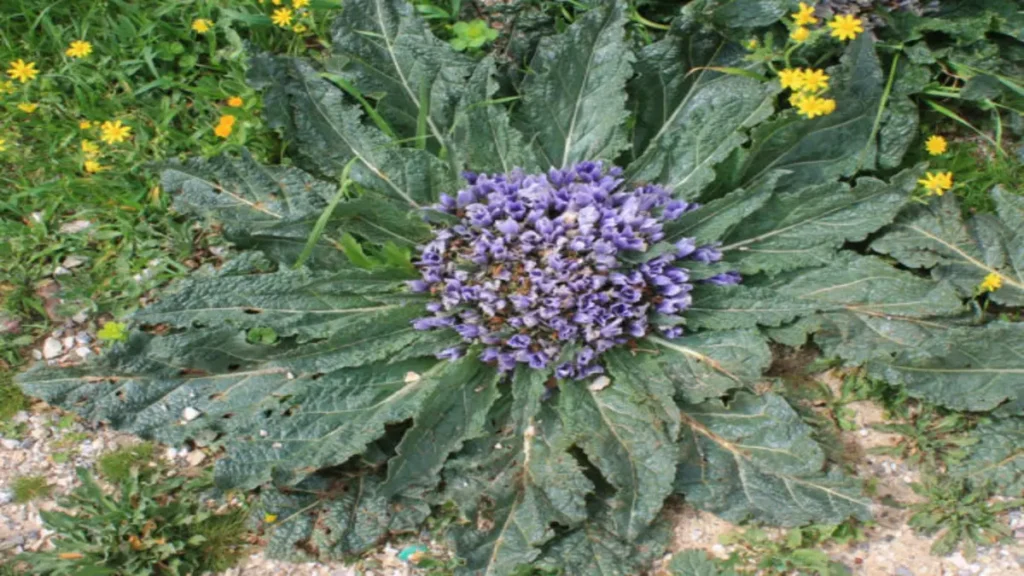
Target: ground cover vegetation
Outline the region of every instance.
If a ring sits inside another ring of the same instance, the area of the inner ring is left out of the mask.
[[[598,2],[497,4],[349,0],[340,11],[313,3],[210,3],[203,12],[167,5],[180,22],[151,29],[169,35],[165,53],[143,42],[139,61],[122,65],[119,82],[76,80],[75,74],[111,75],[111,65],[47,75],[9,41],[13,115],[2,128],[19,163],[58,139],[82,152],[18,174],[16,267],[4,298],[14,323],[48,315],[34,282],[73,252],[97,261],[92,278],[68,283],[66,301],[81,294],[103,312],[125,312],[148,289],[195,266],[200,269],[161,292],[157,302],[102,328],[110,348],[86,367],[34,367],[19,380],[29,395],[157,441],[223,450],[214,472],[221,489],[257,490],[268,554],[293,560],[351,558],[395,534],[416,532],[439,510],[455,516],[445,530],[461,560],[458,573],[636,574],[664,550],[666,500],[677,498],[727,519],[795,528],[784,543],[769,543],[755,531],[740,537],[768,569],[828,572],[834,564],[810,548],[848,529],[801,528],[869,519],[871,500],[767,372],[779,347],[809,347],[857,374],[849,394],[881,400],[903,417],[889,429],[907,437],[896,449],[928,469],[912,525],[942,535],[936,552],[1004,537],[991,496],[1019,497],[1024,327],[1024,201],[1020,193],[1021,21],[1010,2],[942,2],[928,11],[836,12],[842,2],[704,1],[685,4]],[[54,26],[48,10],[31,25],[67,68],[101,56],[98,38]],[[115,231],[54,250],[50,230],[82,209]],[[749,558],[723,563],[685,553],[669,567],[680,574],[733,570]],[[200,229],[231,245],[226,260],[200,267],[194,252],[207,241]],[[116,191],[138,211],[114,222],[106,208]],[[84,114],[58,98],[70,91],[97,107]],[[157,188],[142,164],[165,159]],[[76,121],[72,130],[30,120],[44,116]],[[843,428],[842,398],[834,402],[836,426]]]

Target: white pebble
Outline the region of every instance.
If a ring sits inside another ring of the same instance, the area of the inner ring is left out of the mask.
[[[63,349],[62,343],[57,338],[49,337],[44,341],[42,354],[45,359],[53,359],[58,357],[62,353]]]
[[[183,410],[182,415],[183,419],[187,422],[193,421],[201,415],[200,411],[192,407],[187,407]]]

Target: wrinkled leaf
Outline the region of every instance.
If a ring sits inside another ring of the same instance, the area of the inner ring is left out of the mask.
[[[625,137],[624,123],[627,116],[624,86],[631,73],[632,53],[628,50],[624,36],[625,13],[620,1],[611,1],[584,14],[561,35],[543,38],[529,67],[534,72],[527,76],[522,87],[522,122],[533,136],[538,156],[547,166],[564,167],[585,160],[613,160],[628,144]]]
[[[824,454],[812,437],[812,431],[781,397],[771,394],[759,397],[741,391],[727,406],[717,399],[695,405],[683,405],[684,431],[680,445],[681,457],[675,486],[690,504],[718,515],[732,522],[752,520],[786,526],[796,526],[811,523],[839,524],[849,517],[868,518],[870,501],[861,496],[858,482],[844,477],[837,469],[826,471]]]

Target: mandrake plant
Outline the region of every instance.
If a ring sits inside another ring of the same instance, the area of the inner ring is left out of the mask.
[[[467,574],[510,574],[523,565],[575,574],[635,574],[664,547],[666,501],[675,495],[727,519],[792,526],[868,517],[870,508],[856,481],[828,464],[810,429],[762,375],[772,361],[771,344],[817,347],[934,403],[1012,419],[1020,413],[1024,327],[986,314],[983,306],[1024,304],[1024,202],[996,191],[999,214],[962,222],[954,197],[912,201],[922,167],[895,172],[916,134],[916,111],[888,103],[879,58],[866,34],[849,44],[829,73],[836,112],[808,121],[786,105],[778,83],[715,27],[732,18],[728,4],[690,2],[662,40],[637,48],[626,38],[624,6],[613,2],[596,5],[561,34],[540,39],[528,66],[459,54],[434,36],[402,0],[350,0],[334,25],[332,51],[319,62],[263,54],[252,58],[250,82],[264,92],[265,118],[285,136],[293,165],[259,165],[247,152],[168,167],[162,180],[182,214],[217,223],[239,252],[232,261],[172,285],[157,303],[133,315],[131,334],[90,365],[66,369],[36,368],[20,379],[27,392],[149,439],[224,448],[215,475],[221,487],[261,490],[271,555],[298,560],[338,558],[361,553],[394,533],[418,531],[434,509],[456,507],[459,519],[448,531]],[[1015,463],[996,454],[1012,442],[992,445],[985,474],[1015,482]],[[1002,276],[1003,288],[979,299],[975,287],[992,272]]]

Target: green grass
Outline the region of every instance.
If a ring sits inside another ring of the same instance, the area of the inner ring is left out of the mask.
[[[21,504],[49,496],[52,489],[44,476],[38,475],[36,476],[19,476],[12,481],[11,486],[14,502]]]
[[[129,478],[133,466],[137,466],[142,470],[146,470],[146,464],[154,458],[155,445],[149,441],[134,445],[123,447],[104,454],[98,460],[98,468],[103,477],[112,482],[122,482]]]
[[[258,49],[297,53],[319,45],[340,2],[336,0],[314,0],[302,21],[311,29],[302,35],[273,25],[267,15],[277,6],[252,0],[172,0],[164,2],[58,2],[51,0],[6,0],[0,4],[0,73],[16,58],[35,63],[40,75],[28,83],[12,82],[14,93],[0,94],[0,136],[7,150],[0,153],[0,238],[0,306],[21,322],[21,335],[0,335],[0,358],[13,365],[19,362],[18,351],[46,328],[54,315],[67,317],[81,310],[118,316],[137,306],[140,295],[198,264],[192,256],[208,239],[190,223],[168,213],[169,200],[157,185],[155,166],[168,159],[220,153],[246,145],[260,158],[280,155],[277,139],[260,120],[260,100],[245,84],[245,41]],[[48,308],[39,288],[71,256],[85,262],[58,278],[64,303]],[[118,144],[101,144],[98,123],[116,119],[131,127],[131,139]],[[83,139],[100,145],[102,171],[91,175],[84,170]],[[222,140],[212,132],[220,117],[228,112],[239,119],[230,137]],[[81,60],[67,57],[64,52],[73,40],[90,41],[94,52]],[[194,18],[214,20],[215,28],[202,36],[190,29]],[[61,227],[77,221],[89,221],[89,227],[74,234]],[[27,102],[40,105],[31,115],[16,107]],[[240,95],[243,107],[228,107],[226,100]],[[79,128],[80,121],[92,121],[92,128]]]
[[[0,369],[0,425],[7,423],[16,413],[28,407],[28,399],[13,382],[13,374],[9,371]]]

